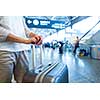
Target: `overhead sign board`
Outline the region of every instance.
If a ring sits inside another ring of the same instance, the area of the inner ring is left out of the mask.
[[[54,29],[58,29],[59,30],[60,29],[64,29],[65,27],[65,22],[63,21],[50,20],[40,19],[33,18],[25,17],[25,21],[28,27],[31,28],[43,28]]]

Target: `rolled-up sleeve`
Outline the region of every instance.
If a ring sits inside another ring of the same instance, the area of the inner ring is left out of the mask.
[[[11,33],[10,31],[0,26],[0,40],[1,42],[6,40],[7,36]]]
[[[0,42],[1,42],[5,41],[7,37],[11,32],[10,30],[6,28],[6,26],[4,22],[4,17],[2,16],[0,16]]]
[[[23,23],[25,31],[26,36],[29,38],[29,35],[31,31],[30,30],[27,26],[25,22],[25,18],[23,16]]]

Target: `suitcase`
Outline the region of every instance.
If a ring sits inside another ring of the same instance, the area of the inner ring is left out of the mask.
[[[40,52],[41,52],[40,55],[40,66],[35,68],[34,68],[28,72],[26,72],[23,78],[23,81],[21,82],[26,83],[68,83],[69,81],[68,73],[68,69],[67,65],[66,65],[61,62],[56,62],[58,61],[53,62],[49,62],[48,64],[44,66],[42,63],[42,51],[41,50],[42,50],[40,46]]]

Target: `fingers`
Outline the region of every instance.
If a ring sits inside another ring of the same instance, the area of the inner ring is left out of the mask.
[[[34,44],[38,44],[37,45],[43,44],[42,43],[43,40],[41,36],[36,36],[31,38],[32,42],[30,43]]]
[[[41,38],[41,37],[36,35],[35,38],[38,42]]]
[[[37,45],[41,45],[42,44],[42,40],[41,40],[37,42]]]
[[[34,44],[38,43],[37,42],[37,39],[33,37],[31,39],[31,43]]]
[[[36,44],[39,45],[41,45],[43,40],[42,37],[39,36],[39,38]]]

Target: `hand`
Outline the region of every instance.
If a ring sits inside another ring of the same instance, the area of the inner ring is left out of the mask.
[[[24,43],[27,44],[36,44],[37,43],[37,39],[33,37],[34,38],[25,39]]]
[[[31,38],[35,38],[36,40],[35,44],[38,45],[42,44],[43,39],[42,36],[35,34],[31,32],[30,35]],[[33,43],[34,45],[34,42]]]
[[[33,38],[37,39],[36,40],[35,44],[37,45],[41,45],[43,40],[43,38],[41,36],[37,35],[33,37]]]

